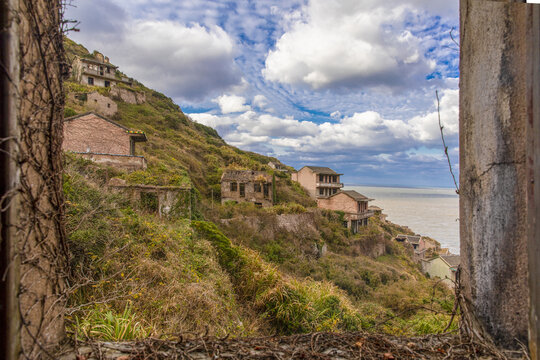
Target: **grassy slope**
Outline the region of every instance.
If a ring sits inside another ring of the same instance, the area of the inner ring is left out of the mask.
[[[147,134],[148,142],[137,145],[137,152],[147,158],[149,165],[149,172],[153,174],[157,170],[181,174],[188,174],[199,191],[206,197],[210,195],[210,189],[213,188],[216,199],[219,199],[219,181],[224,167],[231,166],[248,169],[263,170],[270,170],[266,163],[275,159],[258,154],[241,150],[226,144],[212,128],[191,121],[171,99],[160,93],[146,87],[136,81],[131,90],[145,93],[147,101],[143,104],[133,105],[118,100],[118,113],[112,119],[126,126],[143,131]],[[72,96],[97,91],[104,95],[108,95],[108,89],[78,84],[67,80],[66,87],[69,95],[66,101],[66,113],[70,115],[88,111],[85,104]],[[68,40],[65,45],[68,53],[82,55],[86,49]]]
[[[196,218],[216,221],[222,217],[256,216],[264,220],[276,213],[302,213],[315,204],[288,175],[276,173],[279,206],[267,210],[256,209],[248,204],[234,207],[219,205],[220,177],[225,166],[269,171],[267,162],[274,159],[228,146],[218,135],[214,129],[192,122],[171,99],[136,82],[132,90],[145,93],[147,101],[139,106],[117,100],[119,111],[113,119],[126,126],[145,131],[150,141],[138,145],[137,151],[148,159],[148,170],[129,174],[119,173],[67,156],[65,190],[68,201],[68,230],[73,257],[72,262],[78,282],[91,281],[76,291],[71,299],[74,308],[86,303],[99,303],[76,310],[73,314],[81,323],[77,328],[88,333],[88,325],[97,322],[95,317],[107,310],[117,315],[128,309],[136,314],[146,332],[169,334],[184,331],[201,331],[208,327],[212,333],[242,335],[277,332],[288,333],[322,330],[342,330],[371,327],[383,318],[396,316],[382,328],[393,333],[424,333],[443,328],[446,315],[432,315],[423,310],[408,311],[408,307],[432,305],[440,311],[451,307],[449,293],[424,277],[401,249],[387,244],[388,255],[375,259],[361,255],[366,243],[404,230],[391,225],[376,223],[357,236],[352,236],[342,229],[338,213],[318,214],[316,243],[329,247],[328,255],[316,260],[305,255],[313,242],[299,241],[293,234],[283,233],[271,239],[264,239],[240,222],[233,228],[221,225],[221,231],[210,223],[197,222],[194,232],[188,220],[160,220],[119,195],[99,191],[108,176],[116,175],[137,183],[160,184],[193,184],[198,194]],[[93,91],[108,95],[108,89],[87,86],[67,81],[66,115],[87,112],[83,102],[75,98]],[[66,41],[68,53],[88,56],[88,52],[80,45]],[[210,197],[212,191],[215,197],[213,205]]]

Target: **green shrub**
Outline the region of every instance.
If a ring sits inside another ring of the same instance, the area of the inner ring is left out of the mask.
[[[117,313],[112,310],[102,307],[97,306],[93,309],[89,311],[82,317],[76,316],[71,331],[81,340],[86,340],[91,339],[107,341],[124,341],[147,338],[152,332],[151,327],[143,325],[137,318],[136,314],[132,313],[131,303],[128,302],[125,306],[123,313]]]
[[[74,109],[67,107],[65,107],[64,110],[64,117],[67,118],[77,115],[77,113]]]

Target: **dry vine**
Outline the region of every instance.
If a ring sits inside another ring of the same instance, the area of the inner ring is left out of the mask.
[[[444,152],[448,162],[450,172],[456,189],[456,193],[459,194],[459,187],[456,180],[455,174],[454,174],[450,158],[448,152],[448,147],[446,144],[444,136],[444,131],[443,133],[444,126],[442,125],[440,111],[440,101],[438,92],[436,89],[437,108],[438,118],[439,130],[440,128],[441,137],[444,149]]]
[[[61,160],[64,101],[63,80],[67,75],[69,68],[65,60],[63,44],[63,36],[69,22],[63,21],[63,9],[66,4],[59,0],[23,0],[9,4],[9,22],[17,24],[16,30],[7,30],[18,43],[17,66],[8,67],[2,64],[3,76],[9,80],[16,102],[14,111],[16,118],[15,130],[10,138],[1,140],[9,143],[9,161],[18,169],[12,189],[2,196],[2,213],[10,213],[8,225],[11,229],[13,240],[12,256],[3,279],[9,271],[18,271],[17,307],[20,318],[21,358],[34,359],[52,357],[50,344],[63,335],[63,313],[66,300],[67,258],[66,236],[64,228],[64,203],[62,185],[62,165]]]

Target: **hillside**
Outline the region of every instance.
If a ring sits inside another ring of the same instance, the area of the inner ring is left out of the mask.
[[[235,148],[225,143],[213,129],[191,121],[171,99],[134,80],[133,86],[118,85],[116,89],[82,85],[71,79],[65,82],[66,96],[65,117],[92,111],[87,95],[95,92],[111,98],[118,105],[118,112],[110,117],[122,125],[145,132],[149,142],[137,145],[137,152],[148,160],[148,170],[125,173],[80,159],[71,154],[65,154],[64,186],[73,283],[83,284],[74,287],[70,300],[72,309],[70,330],[75,336],[108,339],[144,337],[150,335],[170,336],[183,332],[209,332],[220,336],[230,334],[235,336],[302,333],[316,331],[338,331],[368,329],[396,334],[423,334],[445,330],[453,305],[453,297],[449,290],[424,276],[410,258],[407,249],[390,241],[391,237],[406,230],[396,225],[374,221],[355,236],[342,227],[342,213],[318,210],[304,190],[290,179],[290,175],[276,172],[278,203],[273,207],[262,209],[250,204],[220,205],[220,177],[225,168],[263,170],[273,173],[266,163],[277,159]],[[105,185],[110,177],[120,177],[131,183],[159,185],[193,185],[193,210],[189,216],[159,217],[140,204],[119,193],[110,192]],[[65,46],[69,56],[92,56],[85,48],[66,39]],[[125,332],[115,333],[123,325]]]
[[[190,120],[170,98],[156,91],[150,89],[135,80],[132,88],[119,83],[121,91],[134,94],[143,94],[145,101],[141,103],[129,103],[110,93],[110,88],[82,85],[76,82],[72,78],[65,82],[67,94],[66,99],[65,116],[71,116],[92,110],[85,101],[88,93],[97,92],[116,101],[119,112],[110,118],[125,126],[144,131],[148,138],[148,142],[137,146],[137,153],[146,157],[148,161],[147,181],[150,183],[163,175],[188,176],[196,188],[207,199],[214,189],[215,200],[219,200],[220,187],[219,182],[223,169],[227,167],[246,169],[272,171],[267,165],[269,161],[276,161],[277,159],[241,150],[225,143],[214,129]],[[84,47],[66,39],[65,46],[69,58],[73,59],[75,55],[91,57],[91,55]],[[278,186],[288,193],[300,190],[286,181],[281,181]],[[300,192],[295,200],[309,204],[309,199]]]

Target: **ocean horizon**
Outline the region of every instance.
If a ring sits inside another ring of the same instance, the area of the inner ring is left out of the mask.
[[[422,187],[398,186],[350,185],[346,184],[343,190],[355,190],[373,200],[369,204],[381,207],[384,214],[388,215],[387,220],[400,225],[408,227],[417,234],[430,237],[440,242],[443,248],[449,248],[452,253],[459,254],[459,198],[454,188],[442,187]]]

